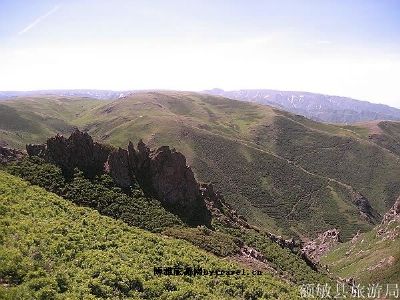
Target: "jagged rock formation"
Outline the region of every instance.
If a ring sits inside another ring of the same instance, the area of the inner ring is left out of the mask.
[[[172,203],[179,201],[191,202],[196,200],[200,196],[199,185],[195,178],[191,168],[187,166],[185,156],[174,149],[171,150],[168,146],[163,146],[152,152],[143,142],[139,142],[138,147],[138,151],[131,147],[129,157],[136,163],[136,167],[132,169],[137,177],[145,178],[150,186],[148,188],[152,189],[158,198],[163,200],[166,203]]]
[[[26,150],[29,156],[33,156],[44,157],[46,152],[46,144],[30,144],[26,145]]]
[[[316,263],[319,262],[320,258],[340,242],[340,235],[338,229],[332,229],[324,232],[318,235],[316,239],[310,241],[304,244],[301,251],[304,255]]]
[[[9,148],[0,146],[0,164],[4,164],[19,160],[23,158],[23,157],[27,155],[23,152],[19,150]]]
[[[359,230],[352,238],[350,242],[352,243],[350,244],[354,244],[360,239],[361,235]]]
[[[136,150],[130,141],[127,150],[120,148],[116,149],[110,146],[97,143],[87,133],[75,130],[68,139],[60,135],[47,140],[45,145],[27,145],[26,149],[30,156],[38,156],[61,167],[65,174],[72,175],[74,168],[82,170],[89,178],[108,172],[118,186],[127,190],[138,182],[142,189],[156,198],[167,208],[178,215],[189,224],[198,225],[203,224],[210,225],[211,216],[200,193],[200,185],[196,180],[191,169],[186,163],[186,159],[184,155],[166,146],[161,147],[155,150],[151,150],[140,140]]]
[[[131,174],[136,178],[144,190],[152,194],[171,210],[185,219],[186,222],[193,224],[210,224],[211,216],[200,193],[199,184],[196,180],[193,172],[190,167],[186,165],[186,159],[184,155],[174,149],[171,149],[167,146],[163,146],[155,150],[151,150],[140,140],[136,150],[131,142],[128,146],[128,157]]]
[[[75,167],[83,171],[87,176],[92,177],[103,173],[104,167],[112,148],[98,143],[94,142],[89,134],[76,130],[75,130],[68,139],[61,135],[48,139],[45,145],[27,145],[26,150],[30,156],[38,156],[44,158],[45,160],[60,166],[65,174],[71,175]]]

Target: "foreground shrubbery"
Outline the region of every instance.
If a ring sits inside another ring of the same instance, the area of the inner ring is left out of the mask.
[[[94,180],[90,180],[84,177],[82,172],[76,169],[73,178],[65,179],[60,168],[54,165],[45,162],[38,158],[33,157],[8,166],[7,171],[47,190],[55,193],[77,204],[94,208],[103,214],[122,220],[128,224],[152,231],[159,232],[164,228],[176,225],[183,225],[182,221],[177,217],[163,208],[159,201],[144,196],[139,187],[133,188],[131,197],[121,191],[122,190],[114,185],[113,180],[107,175],[103,175]]]
[[[0,299],[135,299],[139,298],[152,299],[253,299],[261,298],[278,299],[297,299],[295,288],[273,278],[269,275],[219,277],[155,276],[152,269],[157,266],[196,265],[212,269],[242,269],[238,265],[221,260],[198,249],[186,242],[160,236],[128,226],[122,222],[103,216],[88,208],[81,208],[40,188],[31,186],[19,179],[0,171]]]
[[[234,255],[239,253],[240,247],[243,243],[240,239],[224,233],[213,231],[203,226],[196,228],[170,228],[163,231],[163,234],[177,238],[186,240],[199,247],[218,256],[225,257]]]

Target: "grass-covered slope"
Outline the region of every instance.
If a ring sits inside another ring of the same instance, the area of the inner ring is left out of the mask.
[[[368,284],[373,283],[389,284],[400,282],[400,222],[393,222],[392,223],[381,225],[368,232],[360,235],[352,241],[347,242],[338,246],[321,259],[321,263],[327,265],[331,272],[343,278],[348,278],[353,277],[356,282]]]
[[[192,277],[178,276],[155,276],[152,268],[160,266],[190,266],[197,265],[210,269],[243,269],[240,265],[219,259],[193,246],[186,242],[160,236],[129,226],[122,222],[100,215],[91,209],[78,207],[67,201],[38,187],[32,186],[4,172],[0,172],[0,283],[0,299],[7,299],[136,299],[140,298],[151,299],[254,299],[258,297],[277,299],[297,299],[296,289],[266,274],[258,276],[227,276],[223,277],[203,276]]]
[[[277,118],[276,125],[280,133],[276,135],[276,152],[311,172],[327,178],[333,179],[350,186],[367,197],[374,208],[382,214],[392,206],[400,190],[400,157],[392,153],[370,141],[352,137],[344,134],[328,134],[324,131],[308,126],[304,118],[285,117]]]
[[[368,122],[360,123],[350,127],[348,127],[358,133],[361,137],[365,139],[373,142],[383,148],[400,157],[400,122],[386,121],[377,121],[375,122]]]
[[[358,209],[354,204],[354,193],[359,192],[366,196],[375,210],[382,215],[392,204],[400,191],[400,157],[362,135],[365,130],[354,127],[343,127],[320,123],[266,106],[232,100],[224,98],[187,92],[151,92],[134,94],[111,102],[94,102],[86,107],[79,107],[74,118],[72,113],[64,117],[67,123],[89,131],[97,140],[125,147],[129,140],[137,141],[141,138],[151,146],[169,145],[184,153],[200,181],[211,181],[225,196],[226,201],[257,226],[285,235],[308,235],[335,227],[341,229],[343,238],[348,239],[359,230],[365,231],[374,227],[361,216]],[[32,142],[29,135],[19,141]],[[23,108],[12,106],[22,114]],[[68,106],[72,111],[78,107]]]
[[[52,136],[58,133],[70,133],[73,127],[72,120],[78,117],[83,112],[105,103],[107,101],[98,100],[87,98],[69,98],[53,96],[42,96],[40,97],[24,97],[2,102],[0,104],[0,144],[6,144],[9,146],[23,148],[26,143],[41,143],[45,141],[48,136]]]
[[[230,204],[253,223],[261,227],[291,235],[296,232],[301,235],[334,227],[341,228],[343,238],[349,238],[359,229],[364,231],[372,227],[360,215],[353,202],[354,190],[363,193],[378,212],[382,213],[390,207],[400,189],[400,166],[398,157],[372,143],[358,137],[357,133],[346,128],[314,122],[301,117],[263,106],[193,93],[171,92],[135,94],[81,115],[75,123],[101,139],[116,145],[123,145],[128,140],[143,138],[152,145],[172,144],[187,156],[200,180],[211,180],[223,193]]]

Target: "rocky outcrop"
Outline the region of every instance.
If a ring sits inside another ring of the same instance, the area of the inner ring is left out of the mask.
[[[111,176],[116,184],[122,188],[127,190],[137,182],[145,192],[159,200],[163,206],[179,216],[189,224],[198,225],[209,225],[211,221],[211,214],[207,208],[204,200],[201,195],[199,182],[197,182],[191,169],[187,164],[184,155],[166,146],[161,147],[155,150],[151,150],[140,140],[136,149],[130,141],[127,150],[120,148],[116,149],[112,147],[94,142],[88,133],[75,130],[68,139],[60,135],[47,140],[45,145],[27,145],[27,151],[30,156],[38,156],[61,167],[65,175],[72,175],[75,167],[82,170],[86,176],[91,177],[107,173]]]
[[[303,246],[301,250],[302,253],[311,260],[317,263],[321,257],[338,244],[340,243],[340,237],[338,229],[332,229],[324,232],[318,235],[316,239],[306,242]]]
[[[30,144],[26,145],[26,150],[29,156],[33,156],[44,157],[46,152],[46,144]]]
[[[48,139],[45,145],[27,145],[26,149],[29,155],[38,156],[43,158],[47,161],[55,164],[61,167],[64,173],[72,176],[74,168],[78,168],[84,172],[86,176],[91,177],[102,174],[104,171],[104,166],[112,149],[113,148],[94,142],[90,135],[85,132],[75,130],[68,139],[61,135]]]
[[[151,150],[140,140],[136,150],[130,142],[128,146],[128,159],[131,172],[145,191],[152,194],[156,198],[165,206],[189,222],[195,225],[204,224],[209,224],[211,219],[211,215],[206,206],[204,200],[201,196],[199,183],[195,179],[193,171],[187,165],[185,156],[174,149],[171,149],[167,146],[163,146],[155,150]]]
[[[359,230],[352,238],[350,242],[352,243],[350,244],[354,244],[360,239],[361,235]]]
[[[20,160],[26,156],[27,155],[23,152],[19,150],[9,148],[0,146],[0,164],[5,164],[16,161]]]
[[[393,221],[399,221],[400,223],[400,197],[399,197],[392,207],[384,216],[382,222],[382,224],[387,224]]]
[[[193,202],[200,196],[199,185],[195,178],[191,168],[186,165],[186,159],[180,152],[176,152],[175,149],[171,150],[167,145],[149,153],[149,164],[143,164],[143,166],[148,167],[148,170],[143,170],[138,169],[139,172],[147,171],[150,177],[151,187],[155,192],[157,197],[166,203],[186,202]],[[142,165],[141,162],[140,157],[138,157],[138,168]]]

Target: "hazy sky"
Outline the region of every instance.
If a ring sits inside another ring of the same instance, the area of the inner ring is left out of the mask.
[[[400,107],[400,0],[314,0],[271,1],[241,0],[224,1],[220,0],[130,0],[102,0],[34,1],[0,0],[0,90],[67,89],[71,88],[124,89],[146,89],[155,88],[189,90],[199,90],[217,87],[225,89],[264,88],[318,92],[352,97]]]

